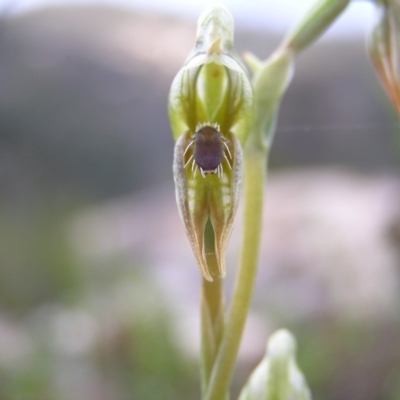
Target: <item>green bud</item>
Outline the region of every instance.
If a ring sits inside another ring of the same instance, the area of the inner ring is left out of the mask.
[[[172,83],[169,100],[169,114],[173,136],[176,141],[173,168],[178,208],[195,256],[205,279],[212,281],[213,277],[207,265],[204,243],[204,234],[206,223],[210,221],[214,230],[215,244],[214,249],[218,265],[218,276],[225,276],[225,253],[239,199],[242,176],[242,147],[250,131],[253,99],[251,86],[244,68],[237,58],[233,48],[233,19],[228,10],[221,6],[215,6],[206,10],[200,17],[198,23],[196,46],[183,67],[179,72]]]
[[[379,19],[371,35],[368,39],[368,48],[370,57],[376,72],[382,84],[393,103],[398,113],[400,114],[400,21],[400,3],[396,0],[381,0],[376,2],[378,6]]]
[[[311,400],[311,395],[304,377],[297,365],[295,357],[296,347],[296,343],[292,334],[288,331],[283,329],[274,333],[271,337],[268,342],[266,354],[261,362],[254,371],[240,394],[239,400]]]

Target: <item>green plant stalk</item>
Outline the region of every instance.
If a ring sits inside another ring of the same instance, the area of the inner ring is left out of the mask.
[[[210,400],[220,400],[227,397],[240,344],[252,298],[257,272],[261,238],[264,191],[264,185],[266,177],[267,152],[250,146],[244,150],[244,164],[245,200],[243,240],[241,260],[229,316],[225,326],[223,338],[213,370],[205,399]]]
[[[224,315],[225,311],[223,289],[223,278],[215,278],[214,281],[210,282],[203,278],[202,283],[201,308],[201,385],[203,397],[205,396],[210,378],[213,366],[215,362],[221,341],[224,329]],[[218,275],[218,264],[215,256],[214,241],[215,240],[212,225],[207,223],[205,233],[205,244],[207,263],[212,274]]]
[[[207,400],[220,400],[229,398],[229,389],[239,348],[251,302],[256,278],[261,239],[264,193],[267,169],[268,156],[274,135],[280,100],[285,92],[293,74],[293,56],[302,51],[321,36],[324,32],[349,4],[350,0],[321,0],[287,37],[281,46],[281,51],[265,63],[261,63],[253,57],[249,57],[250,65],[254,72],[253,85],[255,92],[255,120],[252,133],[244,150],[244,169],[245,199],[243,239],[241,260],[232,302],[228,318],[223,331],[222,341],[213,347],[211,337],[219,337],[216,333],[209,335],[208,330],[216,329],[208,315],[213,308],[211,303],[213,296],[220,296],[217,302],[222,300],[222,287],[203,286],[202,326],[203,364],[203,398]],[[210,377],[210,368],[213,361],[212,371]]]
[[[244,150],[244,207],[243,238],[240,265],[228,318],[224,330],[224,334],[214,366],[205,399],[210,400],[219,400],[227,398],[239,348],[247,317],[251,304],[257,273],[261,240],[264,196],[268,157],[275,131],[281,94],[286,86],[287,78],[290,73],[290,68],[279,78],[285,83],[279,86],[279,90],[275,89],[276,95],[272,98],[263,96],[258,89],[264,85],[255,84],[255,119],[252,132]],[[273,64],[274,69],[277,64]]]
[[[289,47],[297,53],[302,51],[318,39],[326,30],[343,12],[349,4],[351,0],[320,0],[314,4],[314,5],[295,28],[290,32],[285,41],[284,47]]]
[[[222,338],[224,325],[224,312],[223,289],[222,279],[218,278],[211,283],[203,278],[202,285],[201,314],[201,383],[203,398],[206,393],[212,370]]]

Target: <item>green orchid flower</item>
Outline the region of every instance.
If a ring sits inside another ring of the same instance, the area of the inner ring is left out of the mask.
[[[215,240],[214,249],[218,267],[218,276],[225,276],[225,254],[239,200],[242,177],[242,149],[250,130],[253,101],[252,88],[246,73],[233,48],[233,18],[227,9],[220,5],[207,9],[200,17],[198,23],[196,46],[186,62],[173,81],[169,99],[169,114],[173,136],[176,141],[174,155],[173,168],[178,208],[197,262],[205,279],[211,282],[214,278],[207,263],[205,247],[205,227],[209,221],[212,225]]]

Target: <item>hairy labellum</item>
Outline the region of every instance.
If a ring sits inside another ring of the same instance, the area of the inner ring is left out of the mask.
[[[202,124],[204,125],[199,125],[197,130],[182,156],[186,156],[185,167],[191,164],[191,169],[196,174],[198,168],[204,178],[206,174],[217,174],[220,178],[223,174],[223,167],[222,163],[224,159],[231,170],[232,156],[227,141],[219,131],[219,128],[217,124]]]
[[[194,159],[197,165],[206,173],[214,172],[221,163],[223,158],[223,146],[221,137],[222,137],[221,133],[217,131],[214,127],[208,126],[204,126],[195,133],[194,146]]]

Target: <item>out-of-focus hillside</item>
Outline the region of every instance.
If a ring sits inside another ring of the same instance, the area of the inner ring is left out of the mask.
[[[111,8],[63,8],[59,7],[1,20],[0,57],[0,79],[2,83],[0,99],[2,194],[10,196],[14,191],[28,197],[38,187],[54,187],[63,192],[65,188],[81,191],[86,197],[105,197],[121,194],[171,178],[172,143],[167,118],[166,104],[170,82],[191,48],[195,33],[195,25],[151,15],[139,15]],[[374,77],[365,55],[363,40],[327,43],[315,46],[299,58],[296,76],[283,105],[279,124],[281,131],[277,137],[272,159],[272,166],[324,163],[340,163],[363,168],[387,168],[396,165],[391,111]],[[265,58],[280,40],[266,33],[239,32],[235,35],[239,52],[249,50]],[[306,132],[303,126],[314,127]]]
[[[172,42],[185,32],[185,25],[178,33],[176,23],[149,16],[135,16],[122,11],[103,9],[61,9],[42,10],[16,19],[4,20],[0,45],[0,69],[2,88],[0,96],[2,149],[11,165],[2,169],[18,174],[17,181],[28,174],[39,183],[77,189],[95,197],[115,195],[138,188],[146,184],[158,182],[164,178],[172,147],[167,120],[166,101],[169,83],[180,62],[173,49],[171,59],[167,58],[166,46],[156,33],[167,31]],[[189,47],[182,50],[182,57]]]

